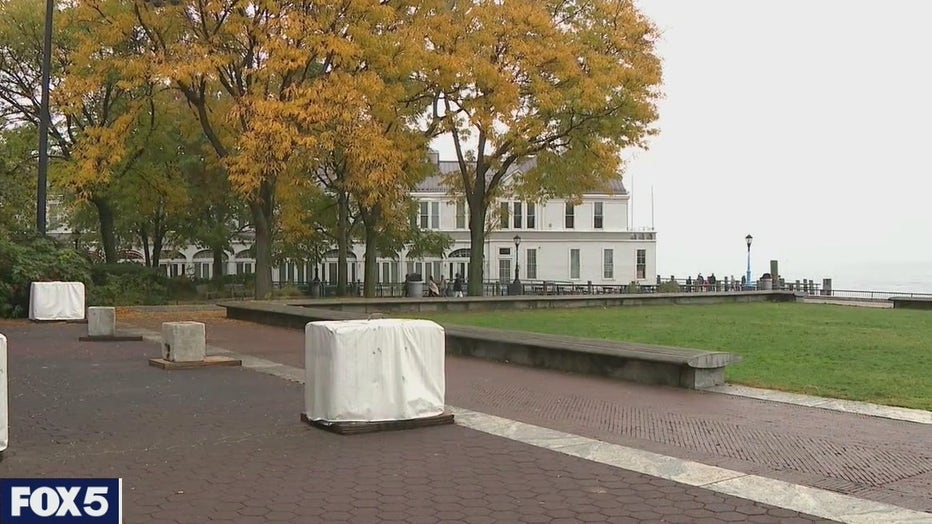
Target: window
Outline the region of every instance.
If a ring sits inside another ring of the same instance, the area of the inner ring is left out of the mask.
[[[425,201],[421,201],[419,204],[419,211],[416,224],[418,226],[422,229],[439,229],[439,218],[440,214],[439,209],[439,202],[435,201],[431,202]]]
[[[510,248],[499,248],[499,255],[510,255],[511,253]]]
[[[250,274],[254,273],[253,272],[253,266],[251,262],[236,262],[236,275]]]
[[[456,201],[456,229],[466,229],[466,213],[465,209],[466,207],[465,202],[461,201]]]
[[[638,249],[636,253],[636,279],[646,279],[646,250],[642,249]]]
[[[525,272],[528,279],[537,279],[537,249],[527,249],[526,254],[526,268]]]
[[[602,229],[604,223],[603,206],[603,202],[594,202],[594,225],[593,223],[595,229]]]
[[[419,274],[423,276],[423,263],[419,262],[408,261],[406,264],[406,274]]]
[[[506,283],[511,282],[511,259],[499,259],[499,278],[502,283]]]
[[[522,202],[514,202],[513,207],[513,226],[516,230],[522,228]]]
[[[526,212],[527,210],[527,219],[526,223],[528,229],[534,229],[536,226],[536,219],[535,212],[536,214],[535,204],[532,202],[528,202]]]
[[[425,229],[429,227],[429,202],[419,202],[419,222],[418,224],[420,228]]]
[[[500,226],[500,229],[504,229],[508,228],[509,222],[509,202],[501,202],[500,205],[500,218],[499,222]]]
[[[575,224],[575,213],[574,204],[567,202],[565,205],[565,229],[573,229]]]
[[[394,283],[398,281],[398,262],[383,262],[382,265],[381,278],[380,282],[385,283]]]
[[[603,279],[614,279],[613,249],[603,249]]]
[[[580,279],[580,249],[570,249],[570,279]]]

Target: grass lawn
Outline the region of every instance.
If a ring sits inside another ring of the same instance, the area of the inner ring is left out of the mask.
[[[932,410],[932,312],[789,303],[761,303],[700,306],[649,306],[639,307],[424,314],[420,316],[443,323],[481,326],[733,352],[743,356],[743,362],[727,367],[727,381],[734,383],[828,397],[858,400],[890,405]]]

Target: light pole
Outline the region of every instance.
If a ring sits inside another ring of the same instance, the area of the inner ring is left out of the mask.
[[[753,238],[749,233],[745,238],[747,246],[747,261],[746,284],[745,283],[746,289],[751,289],[751,276],[750,255],[750,251]]]
[[[515,295],[522,294],[522,288],[519,277],[519,249],[521,238],[518,234],[513,237],[513,241],[515,246],[515,277],[508,295]]]
[[[41,75],[41,91],[39,125],[39,138],[36,225],[39,235],[45,236],[47,231],[47,182],[48,160],[48,129],[50,125],[49,93],[50,85],[51,53],[52,29],[54,6],[54,0],[46,0],[46,10],[44,32]]]

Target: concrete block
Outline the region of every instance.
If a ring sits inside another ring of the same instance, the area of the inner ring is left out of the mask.
[[[205,360],[206,347],[205,334],[206,336],[205,324],[200,322],[184,321],[180,322],[163,322],[162,327],[162,356],[164,360],[171,362],[190,362],[201,361]]]
[[[93,337],[112,337],[116,335],[116,316],[114,307],[89,307],[87,311],[88,329],[88,336]]]

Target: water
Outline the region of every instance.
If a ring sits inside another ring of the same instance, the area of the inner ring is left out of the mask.
[[[833,288],[840,290],[863,290],[926,293],[932,294],[932,261],[926,262],[897,262],[862,264],[837,267],[831,275]]]

